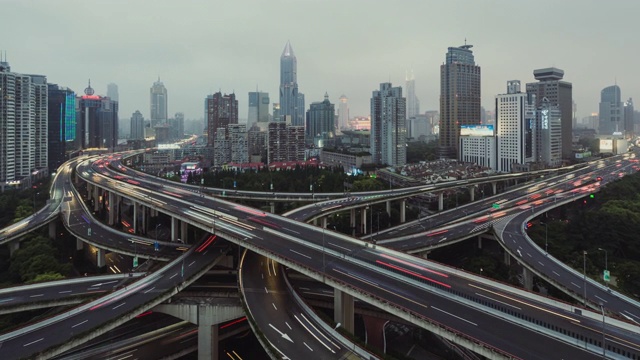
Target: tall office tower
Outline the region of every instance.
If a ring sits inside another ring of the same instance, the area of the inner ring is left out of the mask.
[[[272,110],[272,116],[271,121],[283,121],[281,115],[280,107],[280,103],[273,103]]]
[[[414,75],[412,70],[409,76],[408,72],[405,79],[406,94],[407,104],[407,119],[408,119],[420,114],[420,106],[419,101],[415,93],[415,80]]]
[[[107,97],[96,95],[89,82],[88,86],[84,91],[85,95],[81,96],[76,99],[76,114],[77,124],[76,141],[78,144],[78,149],[95,148],[106,148],[112,151],[117,144],[118,136],[118,103]]]
[[[269,165],[274,162],[295,161],[304,161],[305,150],[304,127],[289,125],[284,122],[271,122],[268,124],[267,137],[267,161]]]
[[[547,166],[554,167],[562,165],[562,148],[563,140],[561,110],[558,106],[553,104],[549,99],[544,98],[540,101],[535,101],[540,104],[536,111],[536,122],[534,132],[536,140],[536,161],[543,163]]]
[[[526,88],[526,92],[536,94],[536,108],[540,108],[542,104],[542,100],[546,97],[551,107],[558,106],[561,117],[562,139],[562,159],[569,159],[573,157],[572,148],[572,86],[571,82],[561,81],[564,75],[564,71],[560,69],[552,67],[553,68],[536,69],[533,73],[537,83],[527,83]]]
[[[130,121],[130,139],[135,140],[142,140],[145,138],[144,131],[144,118],[142,114],[138,109],[132,115]]]
[[[179,140],[184,138],[184,113],[180,112],[176,112],[178,113],[175,113],[174,117],[171,121],[170,126],[171,124],[171,131],[172,135],[171,135],[174,139]]]
[[[535,161],[535,136],[534,132],[535,116],[535,95],[521,92],[521,85],[519,80],[507,81],[507,94],[496,95],[496,121],[495,123],[497,143],[496,162],[496,170],[500,172],[512,172],[512,164],[523,164],[530,163]]]
[[[343,94],[339,99],[338,116],[338,120],[336,126],[336,132],[339,134],[341,130],[349,127],[349,113],[348,98]]]
[[[269,109],[270,101],[268,93],[256,91],[256,92],[248,92],[249,100],[249,105],[247,121],[247,126],[252,126],[257,123],[262,123],[266,125],[269,121]]]
[[[236,163],[249,163],[248,144],[248,137],[247,128],[245,124],[230,124],[228,128],[229,133],[230,153],[230,161]]]
[[[307,144],[312,144],[318,147],[323,147],[330,140],[332,141],[335,137],[335,104],[330,103],[327,92],[325,94],[323,102],[315,102],[311,104],[306,117],[306,131],[305,135]]]
[[[61,87],[55,84],[48,84],[48,166],[51,171],[55,171],[67,158],[66,153],[72,149],[76,134],[76,119],[75,108],[76,94],[71,90],[65,87]]]
[[[372,155],[372,163],[377,164],[386,164],[390,166],[397,166],[406,164],[406,144],[407,140],[406,117],[406,100],[402,95],[402,87],[392,87],[392,83],[380,83],[380,89],[372,92],[371,105],[371,124],[370,151]]]
[[[107,86],[107,94],[106,96],[110,98],[110,99],[114,101],[119,102],[119,97],[118,88],[117,84],[113,83],[109,83]]]
[[[475,64],[471,45],[465,45],[458,47],[449,47],[446,56],[446,61],[440,68],[441,81],[440,100],[439,143],[439,155],[443,158],[457,158],[457,148],[459,143],[460,125],[479,125],[481,121],[481,67]]]
[[[266,162],[267,147],[266,146],[267,143],[266,140],[267,133],[258,126],[254,124],[248,131],[248,149],[249,155],[252,159],[256,159],[258,161],[250,160],[250,162]]]
[[[621,98],[621,93],[620,88],[616,85],[615,85],[604,88],[601,92],[601,98],[599,106],[599,122],[598,131],[600,135],[611,135],[615,132],[624,132],[623,111],[623,104]]]
[[[625,138],[632,139],[635,137],[634,120],[634,108],[632,98],[629,98],[624,104],[624,120],[625,134]]]
[[[235,94],[223,94],[220,92],[207,96],[206,103],[206,116],[208,136],[208,146],[214,146],[215,139],[220,139],[217,135],[220,129],[224,129],[223,134],[223,138],[228,139],[227,129],[230,124],[238,124],[238,102],[236,99]]]
[[[166,122],[168,118],[168,97],[167,90],[162,82],[161,82],[159,76],[157,81],[153,83],[152,87],[150,89],[150,112],[151,128],[155,127],[157,124],[161,124]]]
[[[297,60],[289,42],[287,42],[280,59],[280,87],[279,91],[280,105],[280,115],[285,122],[289,116],[292,125],[304,125],[304,95],[301,96],[298,91],[297,76]],[[280,119],[273,119],[277,121]]]

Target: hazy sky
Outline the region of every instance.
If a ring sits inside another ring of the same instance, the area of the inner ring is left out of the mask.
[[[159,75],[168,89],[170,114],[181,111],[189,118],[203,118],[203,98],[214,92],[237,93],[241,118],[247,118],[248,92],[257,88],[270,93],[271,102],[278,102],[279,58],[286,43],[290,40],[298,61],[298,84],[308,103],[322,100],[325,90],[333,103],[344,93],[349,99],[351,116],[368,115],[370,94],[382,82],[389,81],[404,88],[405,71],[413,68],[422,111],[439,108],[439,70],[448,47],[463,45],[465,37],[473,46],[476,61],[482,68],[482,105],[488,109],[494,108],[494,95],[506,92],[506,80],[519,79],[524,83],[533,81],[532,69],[555,66],[565,70],[565,80],[573,83],[573,97],[577,104],[579,118],[598,111],[600,90],[617,80],[624,99],[637,96],[636,107],[640,107],[640,73],[638,44],[640,0],[406,0],[263,0],[246,1],[188,0],[0,0],[0,50],[7,50],[9,62],[15,72],[45,74],[49,80],[81,93],[90,77],[96,93],[106,95],[107,84],[114,81],[119,87],[121,119],[128,119],[136,108],[149,118],[149,88]]]

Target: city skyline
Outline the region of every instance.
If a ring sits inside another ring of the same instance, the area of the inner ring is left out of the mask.
[[[105,95],[108,83],[118,84],[121,116],[126,118],[137,109],[149,109],[148,88],[159,75],[171,95],[168,114],[183,111],[189,119],[203,118],[202,98],[223,89],[237,93],[242,118],[248,106],[245,94],[256,89],[273,94],[278,94],[279,56],[287,40],[293,44],[299,62],[298,79],[308,99],[321,99],[325,91],[332,95],[331,101],[337,103],[341,94],[348,96],[351,116],[368,116],[370,89],[385,81],[403,84],[406,70],[413,69],[422,112],[439,108],[439,67],[449,46],[461,46],[466,38],[474,47],[474,54],[483,71],[481,105],[492,111],[494,96],[502,92],[504,81],[519,79],[525,83],[534,81],[533,70],[553,66],[564,69],[566,80],[573,83],[579,119],[598,111],[600,89],[615,83],[619,85],[624,99],[640,96],[639,71],[633,64],[636,50],[630,46],[635,38],[626,26],[640,7],[637,2],[620,0],[607,7],[595,7],[601,3],[592,0],[582,1],[580,16],[566,16],[576,13],[575,3],[560,3],[543,0],[535,3],[508,3],[489,0],[479,4],[458,1],[436,4],[408,1],[405,6],[378,4],[374,7],[362,0],[345,3],[329,1],[309,12],[310,2],[277,1],[269,5],[250,1],[253,5],[225,3],[224,16],[210,20],[209,4],[182,7],[178,18],[169,1],[154,1],[154,22],[139,22],[150,2],[143,1],[127,5],[129,13],[122,15],[115,6],[95,11],[91,2],[61,1],[51,4],[44,1],[25,2],[10,0],[3,3],[4,15],[0,15],[0,31],[5,34],[25,22],[35,25],[22,28],[19,35],[6,37],[0,46],[15,72],[45,74],[49,80],[80,93],[90,77],[98,94]],[[513,13],[537,13],[544,8],[553,8],[545,17],[545,28],[528,31]],[[357,19],[360,12],[372,20],[386,18],[390,23],[383,28],[365,27]],[[292,15],[286,24],[276,24],[271,21],[279,10],[278,4],[287,6]],[[221,33],[226,36],[214,44],[204,39]],[[434,29],[446,27],[446,36],[433,36]],[[334,24],[318,33],[313,25]],[[58,26],[54,32],[43,31],[54,23]],[[259,28],[261,35],[256,38],[254,30]],[[60,5],[74,5],[71,11]],[[413,7],[411,12],[403,11],[406,6]]]

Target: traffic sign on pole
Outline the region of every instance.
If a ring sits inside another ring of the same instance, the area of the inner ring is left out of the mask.
[[[135,256],[133,259],[133,266],[134,268],[138,266],[138,256]]]
[[[603,273],[603,278],[605,282],[609,282],[610,280],[610,274],[609,270],[604,270]]]

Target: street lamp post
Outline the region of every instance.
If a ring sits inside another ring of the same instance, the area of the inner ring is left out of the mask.
[[[608,254],[607,250],[602,248],[598,248],[599,251],[604,251],[605,253],[605,271],[609,270],[608,269]],[[608,280],[607,282],[604,278],[604,274],[602,279],[605,280],[605,285],[608,287]]]
[[[600,306],[602,313],[602,338],[603,336],[602,345],[602,359],[606,359],[606,355],[605,350],[606,349],[605,344],[606,340],[605,327],[605,315],[604,306],[601,302],[600,305]]]
[[[325,228],[323,225],[322,230],[322,246],[323,264],[323,278],[326,271],[325,254]]]
[[[546,222],[542,224],[546,225],[545,226],[545,254],[548,255],[548,225]]]
[[[586,278],[586,258],[587,252],[585,251],[583,251],[583,278],[584,296],[583,300],[584,304],[585,308],[586,306],[587,299]]]

